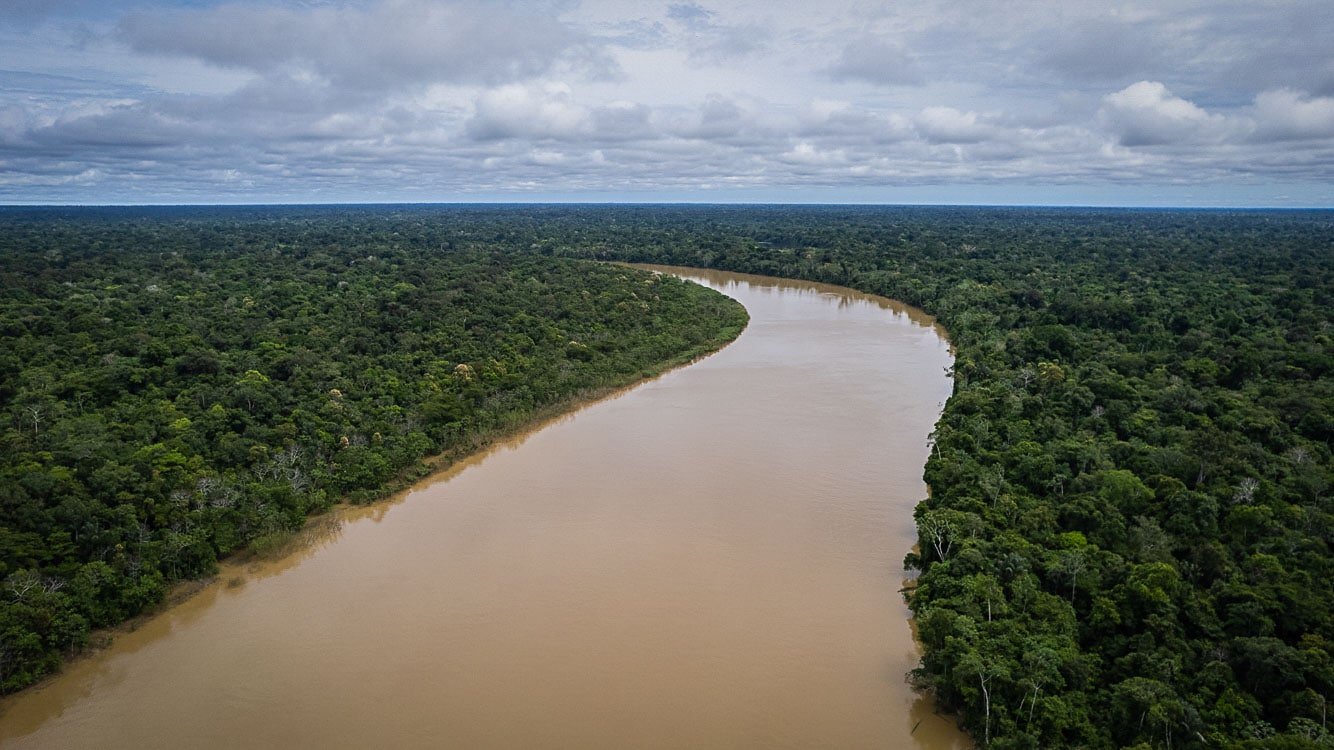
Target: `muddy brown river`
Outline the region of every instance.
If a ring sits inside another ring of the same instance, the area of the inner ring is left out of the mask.
[[[911,509],[923,496],[927,438],[949,392],[951,355],[942,331],[917,310],[839,288],[722,273],[678,271],[740,300],[752,315],[748,329],[727,349],[493,448],[385,504],[339,512],[312,525],[301,549],[273,563],[224,566],[217,582],[40,686],[0,704],[0,746],[7,748],[768,748],[964,748],[967,740],[904,681],[918,657],[900,590],[906,580],[901,561],[915,541]]]

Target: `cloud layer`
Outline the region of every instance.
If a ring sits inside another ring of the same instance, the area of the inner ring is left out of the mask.
[[[1326,0],[1238,3],[1181,1],[1118,5],[1034,2],[1010,4],[925,0],[907,7],[847,0],[846,4],[566,1],[382,0],[270,3],[65,2],[41,5],[0,0],[0,202],[89,201],[449,200],[483,196],[771,197],[902,196],[905,190],[985,187],[1034,196],[1067,186],[1194,190],[1203,203],[1274,188],[1275,202],[1331,203],[1334,163],[1334,14]]]

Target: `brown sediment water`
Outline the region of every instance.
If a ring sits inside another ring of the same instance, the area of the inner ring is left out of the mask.
[[[923,496],[927,438],[951,389],[949,344],[929,317],[897,303],[835,287],[698,270],[671,269],[741,300],[751,314],[751,324],[736,342],[709,358],[607,399],[467,460],[387,503],[338,512],[311,527],[300,550],[273,562],[225,565],[216,582],[49,681],[0,705],[0,746],[7,748],[457,747],[462,748],[964,748],[969,741],[904,680],[918,658],[903,597],[903,557],[915,541],[911,509]]]

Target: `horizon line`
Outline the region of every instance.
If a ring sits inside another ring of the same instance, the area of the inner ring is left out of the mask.
[[[684,200],[662,201],[574,200],[481,200],[389,201],[197,202],[63,202],[13,203],[0,200],[0,209],[31,209],[54,208],[78,209],[115,208],[236,208],[417,206],[422,207],[440,206],[652,206],[675,207],[693,206],[770,207],[929,208],[992,208],[1097,209],[1207,211],[1228,210],[1265,211],[1334,211],[1334,205],[1302,205],[1284,206],[1245,204],[1212,204],[1206,205],[1110,203],[973,203],[842,202],[824,201],[805,202],[783,201],[728,201]]]

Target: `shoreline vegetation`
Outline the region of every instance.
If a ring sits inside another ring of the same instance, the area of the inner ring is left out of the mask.
[[[465,247],[422,252],[393,241],[393,233],[350,235],[307,223],[231,226],[41,220],[9,224],[1,252],[4,296],[0,300],[0,397],[11,421],[0,437],[6,455],[0,475],[0,692],[13,692],[55,671],[64,659],[165,601],[190,595],[224,558],[277,553],[313,518],[344,502],[360,505],[383,499],[502,438],[719,349],[742,332],[748,316],[738,303],[703,287],[624,268]]]
[[[910,601],[923,646],[923,663],[912,675],[983,747],[1318,748],[1330,745],[1327,702],[1334,694],[1334,509],[1329,490],[1334,481],[1334,212],[832,206],[531,206],[336,206],[269,208],[14,209],[0,212],[7,227],[40,227],[5,237],[41,258],[62,252],[61,240],[88,231],[111,245],[161,231],[187,238],[201,248],[244,247],[281,254],[294,239],[328,248],[350,236],[424,253],[453,248],[539,262],[576,259],[688,266],[823,282],[903,301],[938,318],[955,350],[954,391],[937,423],[925,472],[930,493],[915,511],[921,546],[905,563],[921,571]],[[4,434],[10,455],[49,424],[39,386],[0,353],[11,425]],[[8,476],[2,486],[48,498],[63,476]],[[17,318],[24,328],[52,320],[20,299]],[[26,595],[40,596],[48,579],[29,574],[18,581]],[[26,498],[11,493],[0,498],[7,520]],[[13,537],[0,541],[0,560],[15,560]],[[16,274],[4,289],[26,289],[27,278]],[[58,535],[35,542],[59,547],[71,542]],[[564,359],[582,361],[575,346]]]
[[[454,446],[448,451],[422,458],[417,466],[408,467],[372,497],[355,503],[344,497],[328,507],[308,515],[300,528],[275,533],[267,540],[258,539],[218,560],[216,571],[198,578],[178,581],[171,585],[157,604],[121,622],[89,632],[86,644],[77,652],[66,655],[59,668],[19,690],[0,695],[0,718],[7,701],[27,690],[40,690],[44,684],[59,677],[68,666],[95,655],[112,644],[115,637],[134,632],[151,620],[188,601],[211,586],[222,585],[232,588],[244,585],[247,579],[238,569],[257,563],[280,563],[317,544],[319,539],[332,535],[343,521],[342,515],[353,511],[387,509],[425,484],[441,480],[487,455],[494,449],[521,442],[529,436],[599,403],[614,399],[642,385],[678,369],[690,366],[719,352],[738,338],[746,330],[745,321],[729,338],[731,328],[721,332],[719,338],[681,355],[648,368],[619,385],[602,386],[547,405],[531,413],[527,419],[472,438],[467,445]]]
[[[909,599],[923,646],[923,663],[911,676],[984,747],[1176,747],[1319,748],[1332,744],[1326,703],[1334,692],[1334,584],[1331,438],[1334,434],[1334,212],[746,206],[742,207],[645,207],[619,212],[624,231],[570,256],[698,266],[832,283],[903,301],[939,318],[955,348],[954,390],[937,425],[925,474],[930,491],[916,511],[921,550],[904,561],[921,572]],[[553,224],[579,224],[608,209],[587,207],[552,217]]]

